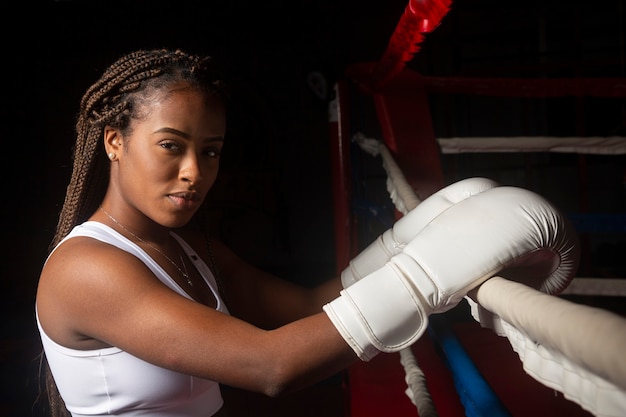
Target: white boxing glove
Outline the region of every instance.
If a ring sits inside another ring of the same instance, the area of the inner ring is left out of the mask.
[[[444,312],[454,307],[469,291],[496,274],[505,278],[519,281],[540,290],[553,293],[567,286],[575,274],[578,266],[579,252],[577,236],[570,224],[554,206],[535,193],[515,187],[501,186],[471,196],[453,205],[430,221],[403,249],[380,268],[341,291],[340,296],[324,306],[324,310],[340,333],[361,359],[369,360],[379,352],[396,352],[412,344],[425,332],[430,314]]]
[[[345,289],[365,276],[381,267],[394,255],[400,252],[404,246],[414,238],[430,221],[453,205],[471,196],[498,186],[495,181],[485,178],[476,177],[459,181],[437,191],[400,219],[388,230],[381,235],[354,258],[342,272],[341,277],[342,284]]]

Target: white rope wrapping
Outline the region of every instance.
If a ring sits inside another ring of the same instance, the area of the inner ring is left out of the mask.
[[[558,390],[566,397],[597,416],[623,417],[626,410],[626,319],[609,311],[570,302],[535,290],[525,285],[494,276],[480,286],[473,297],[478,304],[469,299],[473,316],[485,327],[491,328],[501,336],[506,336],[523,363],[525,371],[545,385]]]
[[[411,349],[407,348],[400,351],[400,361],[405,372],[405,381],[408,387],[405,393],[410,399],[417,409],[417,413],[419,417],[437,417],[438,415],[426,386],[426,378],[423,372],[419,366],[418,362]]]
[[[383,165],[387,173],[387,190],[397,210],[404,215],[414,208],[421,202],[417,197],[405,178],[402,172],[385,146],[375,139],[368,138],[358,132],[353,138],[362,149],[373,156],[382,155]],[[425,377],[411,348],[407,348],[400,351],[400,361],[404,369],[407,386],[405,393],[416,407],[418,416],[423,417],[438,417],[437,412],[427,388]]]
[[[390,197],[396,208],[399,212],[405,215],[414,208],[421,202],[410,185],[408,183],[404,175],[390,153],[387,147],[378,140],[366,137],[360,133],[356,133],[353,138],[359,145],[361,149],[374,156],[381,155],[384,169],[387,171],[387,179],[386,184]]]
[[[497,277],[484,282],[475,292],[477,303],[466,297],[472,308],[472,316],[484,326],[492,328],[501,336],[506,336],[523,363],[525,371],[542,384],[562,392],[564,396],[599,417],[623,417],[626,413],[626,319],[610,312],[573,303],[535,290],[527,286]],[[383,164],[388,174],[387,188],[399,211],[405,214],[420,203],[383,143],[357,134],[354,140],[383,157]],[[407,394],[417,406],[414,396],[421,395],[427,390],[422,380],[407,388]],[[417,363],[404,359],[406,372],[416,372]],[[402,355],[413,355],[410,351]]]
[[[619,297],[626,297],[626,279],[608,278],[592,278],[576,277],[564,290],[561,294],[580,295],[596,296]]]
[[[611,155],[626,154],[626,137],[611,136],[607,137],[542,137],[535,136],[531,137],[467,137],[441,138],[437,139],[443,154],[469,153],[524,152],[551,152]]]

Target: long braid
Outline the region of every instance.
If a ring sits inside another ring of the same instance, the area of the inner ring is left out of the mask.
[[[124,134],[128,132],[131,120],[139,118],[140,101],[145,98],[142,94],[151,87],[159,88],[183,81],[209,94],[219,94],[226,100],[226,91],[218,73],[210,68],[210,58],[191,55],[179,50],[157,49],[159,50],[142,50],[130,53],[120,58],[106,69],[101,77],[86,92],[80,101],[80,109],[75,128],[76,132],[76,142],[73,151],[73,170],[59,218],[55,235],[50,246],[51,251],[77,225],[87,220],[97,208],[104,197],[108,185],[110,163],[104,152],[103,131],[107,125],[119,129]],[[52,417],[61,417],[69,415],[50,372],[44,354],[42,354],[42,368],[45,373],[46,388]]]

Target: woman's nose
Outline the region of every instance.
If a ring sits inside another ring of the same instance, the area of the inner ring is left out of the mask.
[[[179,178],[183,181],[187,182],[191,184],[197,184],[202,178],[202,173],[200,165],[198,156],[193,152],[189,152],[183,160],[181,168],[179,174]]]

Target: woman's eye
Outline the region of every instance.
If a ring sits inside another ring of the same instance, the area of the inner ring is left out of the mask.
[[[207,157],[215,158],[220,156],[220,150],[218,149],[212,148],[204,151],[204,155],[209,156]]]
[[[167,150],[174,151],[180,151],[181,149],[181,148],[177,143],[173,142],[162,142],[160,146],[165,149]]]

